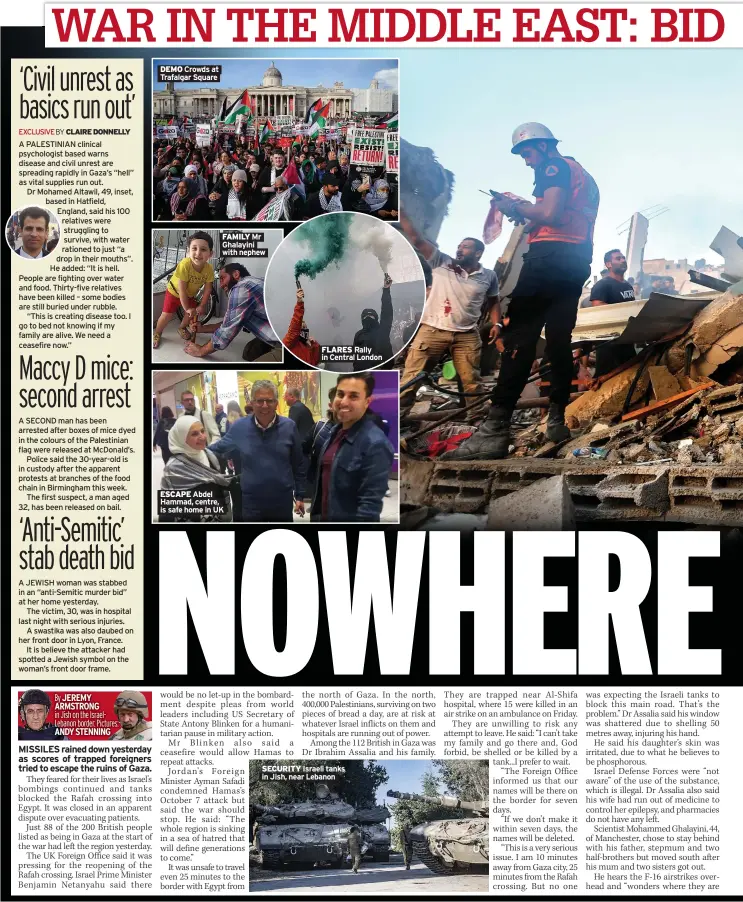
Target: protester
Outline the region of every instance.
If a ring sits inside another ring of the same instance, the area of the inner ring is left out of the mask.
[[[266,167],[261,173],[259,183],[261,191],[264,195],[275,193],[274,183],[279,176],[283,175],[286,167],[286,161],[284,155],[279,149],[271,154],[271,165]]]
[[[51,707],[51,701],[47,693],[39,689],[29,689],[23,693],[18,703],[18,710],[23,726],[18,727],[18,739],[22,741],[59,741],[68,740],[61,729],[53,723],[46,723]]]
[[[373,375],[365,374],[342,374],[338,376],[333,407],[336,423],[319,453],[319,465],[315,483],[311,513],[312,522],[379,522],[394,455],[393,447],[371,418],[366,417],[375,385]]]
[[[214,184],[208,196],[211,212],[214,218],[223,220],[226,219],[226,210],[227,202],[232,185],[231,184],[232,177],[237,167],[232,165],[222,167],[219,178],[215,180]]]
[[[481,349],[482,345],[478,325],[481,316],[489,311],[494,323],[500,323],[500,308],[497,276],[492,270],[482,267],[480,261],[485,245],[476,238],[466,237],[460,242],[454,259],[442,253],[432,244],[418,234],[403,212],[400,221],[404,234],[413,245],[428,261],[432,271],[432,283],[424,307],[420,326],[408,350],[401,382],[406,384],[422,372],[430,372],[446,353],[450,353],[464,392],[472,393],[478,390]],[[415,385],[401,392],[401,410],[409,409],[414,401],[417,388]]]
[[[15,253],[25,259],[41,259],[49,254],[45,247],[49,233],[50,215],[44,208],[32,206],[21,210],[19,219],[21,246],[15,249]]]
[[[200,193],[200,186],[198,181],[190,178],[183,178],[179,182],[175,192],[170,196],[170,208],[173,221],[204,220],[209,218],[209,202],[207,197]]]
[[[119,741],[152,741],[153,737],[152,730],[152,724],[147,719],[149,715],[149,708],[145,696],[137,690],[123,690],[117,698],[114,704],[114,713],[121,725],[120,729],[110,736],[108,740]]]
[[[207,430],[197,417],[188,414],[178,418],[169,433],[169,445],[171,456],[165,467],[161,481],[161,490],[193,491],[208,492],[215,501],[215,509],[205,508],[201,513],[189,514],[160,514],[160,522],[229,522],[233,519],[229,493],[230,477],[222,475],[220,462],[212,451],[207,448]]]
[[[196,400],[194,394],[190,390],[186,390],[181,393],[181,401],[185,415],[196,418],[204,427],[207,435],[208,442],[214,441],[222,434],[214,417],[208,412],[196,407]]]
[[[231,186],[226,198],[226,202],[224,214],[225,218],[231,221],[246,221],[249,217],[248,213],[250,197],[247,188],[248,176],[244,170],[237,169],[232,173]],[[215,214],[219,215],[221,211],[221,205],[219,200],[215,206]]]
[[[199,188],[198,193],[201,195],[207,196],[209,193],[208,185],[206,179],[200,174],[201,168],[200,162],[193,162],[186,166],[184,172],[184,176],[189,179],[197,182]]]
[[[275,384],[268,380],[257,380],[252,387],[251,397],[254,413],[233,423],[227,433],[209,448],[213,453],[234,459],[235,454],[240,456],[242,501],[242,519],[247,522],[292,522],[294,512],[304,516],[304,495],[306,466],[295,424],[290,419],[277,415],[278,391]]]
[[[381,299],[381,307],[379,315],[373,308],[367,308],[362,311],[361,318],[362,328],[355,334],[353,345],[354,352],[353,371],[362,371],[378,365],[392,358],[393,354],[390,337],[393,320],[393,309],[390,290],[392,283],[391,277],[385,273],[384,282]]]
[[[547,127],[531,121],[518,127],[512,135],[512,154],[518,154],[535,173],[534,204],[529,201],[504,197],[492,201],[493,207],[515,221],[525,220],[529,225],[528,248],[508,309],[508,326],[502,331],[498,322],[493,324],[494,337],[502,344],[501,370],[492,397],[492,406],[485,422],[476,433],[447,455],[451,459],[496,459],[507,456],[510,441],[510,419],[516,403],[527,382],[541,331],[545,329],[546,353],[550,361],[550,404],[545,435],[552,442],[563,441],[571,437],[564,416],[570,393],[573,374],[571,343],[582,288],[589,275],[593,252],[593,231],[599,204],[599,191],[591,175],[572,158],[562,156],[557,149],[558,141]]]
[[[160,447],[163,463],[167,463],[171,455],[168,443],[168,435],[172,427],[175,423],[175,419],[171,407],[165,406],[161,409],[161,414],[153,438],[153,451]]]
[[[202,324],[194,317],[188,322],[193,336],[208,332],[212,337],[202,346],[192,340],[185,345],[185,352],[192,356],[202,357],[227,348],[242,330],[248,330],[254,337],[246,346],[242,354],[244,360],[253,361],[279,346],[279,341],[271,327],[266,314],[264,300],[264,280],[252,277],[246,268],[238,263],[227,263],[219,271],[219,285],[228,296],[228,306],[223,320],[218,323]]]
[[[153,336],[153,348],[157,349],[160,345],[164,329],[176,315],[180,306],[184,311],[184,325],[189,324],[191,310],[196,310],[196,317],[203,315],[211,293],[214,276],[214,271],[209,261],[213,251],[213,241],[209,233],[198,231],[187,237],[187,254],[178,264],[168,282],[163,303],[163,310],[156,324]],[[198,291],[203,289],[200,306],[194,297]]]
[[[294,221],[299,219],[299,209],[301,201],[287,181],[287,174],[277,178],[274,184],[274,194],[269,202],[253,217],[254,221]],[[286,173],[290,172],[288,167]]]
[[[304,319],[304,290],[297,288],[295,308],[287,331],[282,341],[285,347],[299,359],[314,366],[318,366],[320,362],[321,348],[318,342],[310,336],[309,330]]]
[[[310,194],[305,205],[304,218],[309,219],[327,213],[339,212],[343,209],[339,195],[340,189],[339,180],[331,174],[325,176],[320,190]]]

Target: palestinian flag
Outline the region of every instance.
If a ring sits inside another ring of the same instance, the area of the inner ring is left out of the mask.
[[[306,200],[306,194],[304,184],[301,179],[294,160],[292,156],[288,165],[282,174],[282,176],[291,190],[301,196],[302,200]]]
[[[319,97],[312,105],[308,110],[305,119],[305,123],[311,123],[313,120],[315,115],[318,111],[322,109],[322,101]]]
[[[174,117],[170,119],[167,124],[169,126],[173,126],[175,123],[175,119]]]
[[[216,122],[219,123],[223,122],[227,112],[228,107],[227,106],[227,98],[225,97],[222,104],[220,111],[216,118]]]
[[[252,120],[252,112],[250,96],[246,88],[243,93],[239,96],[227,110],[223,121],[226,124],[236,124],[238,116],[243,116],[249,124]]]
[[[394,112],[382,117],[378,118],[375,123],[374,127],[384,127],[390,129],[398,129],[398,112]]]
[[[261,131],[259,141],[260,144],[264,144],[267,140],[275,134],[273,127],[269,119],[267,119]]]
[[[313,116],[310,132],[310,136],[316,135],[325,128],[330,106],[329,102]]]

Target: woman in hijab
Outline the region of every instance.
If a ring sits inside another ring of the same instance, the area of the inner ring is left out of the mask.
[[[379,218],[391,218],[396,219],[398,214],[397,209],[393,209],[392,197],[390,185],[384,178],[378,178],[373,181],[370,189],[367,193],[365,199],[366,204],[369,208],[368,212],[375,216]],[[361,212],[367,212],[362,209]]]
[[[170,209],[173,221],[201,220],[209,218],[209,207],[208,200],[204,195],[199,193],[198,181],[188,178],[183,178],[178,184],[176,191],[170,197]]]
[[[231,183],[233,174],[237,167],[231,164],[222,168],[220,177],[216,181],[212,190],[208,196],[211,210],[215,219],[225,219],[227,199],[232,186]]]
[[[186,166],[184,172],[185,177],[189,178],[197,182],[199,189],[199,194],[206,196],[208,195],[208,186],[206,181],[200,174],[200,165],[193,163]]]
[[[349,156],[345,153],[341,153],[338,158],[339,160],[340,172],[344,180],[348,179],[350,173],[350,169]]]
[[[226,199],[225,212],[225,218],[229,220],[235,220],[244,221],[248,219],[248,207],[249,197],[247,189],[248,176],[244,170],[236,169],[232,176],[231,187]],[[215,208],[215,214],[220,207],[219,203]]]
[[[168,441],[168,435],[175,421],[171,407],[163,406],[153,438],[153,451],[160,447],[163,463],[167,463],[171,456]]]
[[[185,415],[176,420],[168,435],[169,448],[171,456],[165,467],[161,482],[161,490],[189,490],[210,493],[215,503],[204,507],[202,512],[197,514],[168,514],[159,516],[160,522],[232,522],[232,512],[230,489],[231,478],[221,474],[218,458],[207,448],[207,436],[203,424],[196,417]]]
[[[301,164],[300,175],[305,187],[306,195],[314,191],[319,191],[321,186],[316,174],[315,162],[311,159],[307,159]]]

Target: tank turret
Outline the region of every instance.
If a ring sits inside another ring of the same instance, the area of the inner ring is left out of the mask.
[[[423,802],[445,808],[450,808],[467,813],[465,817],[429,821],[418,824],[408,831],[408,837],[418,858],[434,873],[443,875],[472,870],[487,872],[489,843],[489,804],[487,800],[466,801],[453,796],[441,795],[423,795],[389,790],[386,796],[403,801]]]

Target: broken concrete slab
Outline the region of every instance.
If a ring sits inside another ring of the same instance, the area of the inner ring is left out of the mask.
[[[427,494],[430,480],[433,474],[435,465],[433,461],[420,460],[404,454],[404,465],[400,467],[400,489],[401,499],[410,504],[418,506],[424,506],[424,500]]]
[[[648,366],[648,372],[654,395],[656,400],[660,401],[680,393],[682,390],[678,380],[665,366]]]
[[[492,500],[488,509],[488,528],[512,531],[522,531],[537,530],[543,531],[560,530],[571,530],[575,528],[575,517],[573,505],[566,481],[562,475],[541,480],[520,491]]]
[[[743,323],[743,293],[730,290],[713,300],[697,314],[685,335],[673,344],[667,353],[667,366],[672,373],[684,372],[685,368],[687,349],[688,344],[694,345],[694,358],[702,357],[714,344]]]
[[[621,415],[627,394],[638,371],[639,365],[635,365],[613,376],[594,391],[587,391],[581,397],[570,403],[566,409],[566,416],[575,416],[582,426],[587,426],[594,420],[603,417],[612,417]],[[643,396],[649,385],[649,377],[646,370],[639,379],[634,391],[634,397],[638,399]]]

